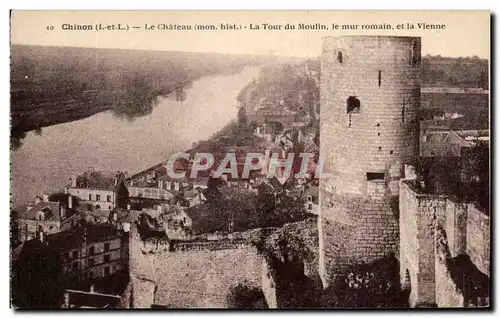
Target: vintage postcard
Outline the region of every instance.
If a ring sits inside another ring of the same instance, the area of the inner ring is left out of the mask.
[[[223,308],[236,309],[351,308],[490,308],[490,12],[486,11],[15,11],[11,12],[10,100],[11,124],[11,307],[19,309],[65,308]]]

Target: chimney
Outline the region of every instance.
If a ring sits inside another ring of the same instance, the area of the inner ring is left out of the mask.
[[[60,214],[60,218],[63,219],[65,218],[66,214],[66,208],[64,204],[59,204]]]
[[[94,293],[95,291],[94,290],[94,286],[93,283],[90,287],[90,293]]]
[[[127,223],[123,223],[123,231],[125,232],[129,232],[130,230],[130,223],[126,222]]]
[[[42,242],[43,244],[44,240],[44,233],[45,232],[41,231],[39,233],[39,238],[40,242]]]
[[[129,204],[131,203],[127,204],[127,210],[131,210],[131,205]]]
[[[71,209],[73,208],[73,202],[72,202],[73,200],[71,195],[69,195],[68,198],[68,208]]]
[[[77,178],[76,176],[72,176],[71,179],[71,187],[76,188],[77,186]]]
[[[64,307],[62,308],[70,308],[69,299],[69,293],[66,291],[64,294]]]
[[[43,197],[43,202],[49,202],[49,196],[47,194],[43,194],[42,199]]]
[[[34,202],[36,204],[38,204],[42,202],[42,199],[38,196],[36,196]]]

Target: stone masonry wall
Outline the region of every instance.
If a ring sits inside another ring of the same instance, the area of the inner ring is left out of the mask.
[[[365,196],[367,192],[367,172],[385,173],[385,180],[393,195],[397,195],[398,180],[402,177],[404,163],[414,163],[418,155],[418,128],[417,112],[420,106],[420,38],[405,37],[355,36],[325,37],[323,44],[323,52],[321,60],[321,146],[320,153],[326,158],[324,170],[334,174],[325,181],[328,185],[326,189],[339,194],[345,193]],[[348,113],[347,101],[350,97],[358,99],[360,106],[358,111]]]
[[[474,287],[457,286],[457,282],[452,279],[452,271],[457,275],[467,275],[463,277],[473,277],[471,282],[482,288],[488,282],[483,282],[489,275],[489,257],[490,253],[489,230],[489,218],[471,204],[463,203],[453,197],[423,193],[411,181],[401,180],[400,186],[400,274],[402,283],[410,288],[410,306],[437,304],[440,307],[463,307],[465,302],[464,288],[468,288],[474,292]],[[474,278],[475,272],[465,261],[464,254],[469,256],[472,262],[483,275],[480,280]]]
[[[157,291],[155,297],[155,304],[176,308],[227,308],[226,297],[231,287],[246,281],[260,288],[262,277],[262,258],[253,247],[211,251],[206,250],[153,254],[147,254],[154,272],[157,285]]]
[[[400,221],[400,277],[403,284],[407,274],[410,276],[410,306],[425,305],[430,305],[435,304],[436,300],[435,243],[435,228],[439,225],[443,226],[445,221],[447,196],[430,195],[422,193],[409,181],[404,180],[400,184],[400,199],[399,203]]]
[[[473,205],[469,203],[467,211],[467,253],[470,257],[471,260],[483,274],[490,276],[490,222],[489,217],[481,212]]]
[[[413,193],[407,184],[402,183],[400,187],[399,208],[400,246],[399,252],[400,254],[400,275],[402,287],[410,290],[409,301],[410,306],[414,307],[418,301],[418,280],[417,276],[419,272],[419,265],[418,242],[417,237],[418,229],[417,225],[418,221],[418,216],[417,212],[419,203],[417,198]]]
[[[436,258],[435,264],[435,268],[436,286],[439,286],[436,290],[436,305],[439,307],[443,307],[460,308],[465,306],[464,294],[460,291],[451,277],[451,274],[447,266],[444,254],[440,252]]]
[[[262,285],[263,259],[257,252],[256,247],[238,242],[232,245],[226,244],[219,249],[212,249],[213,242],[205,249],[203,244],[193,244],[194,248],[183,251],[168,252],[168,245],[162,243],[154,244],[141,242],[136,229],[133,227],[130,234],[130,264],[131,290],[128,301],[124,300],[123,305],[130,303],[141,308],[149,307],[153,304],[175,308],[227,308],[226,297],[230,288],[246,281],[257,287],[267,287]],[[264,291],[264,295],[272,295],[273,290]]]
[[[324,262],[324,268],[320,270],[324,284],[332,280],[335,275],[353,264],[368,263],[387,256],[391,253],[398,257],[399,237],[399,226],[396,219],[397,205],[392,201],[377,201],[359,198],[349,198],[338,196],[330,196],[331,201],[325,200],[322,209],[323,216],[317,220],[320,228],[320,263]]]

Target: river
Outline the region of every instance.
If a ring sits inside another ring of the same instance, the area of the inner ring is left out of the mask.
[[[37,195],[59,191],[68,183],[71,176],[85,171],[90,168],[111,171],[121,170],[133,174],[164,160],[173,153],[187,149],[196,141],[208,138],[237,116],[236,97],[245,85],[258,76],[259,68],[245,68],[241,73],[229,75],[221,75],[204,77],[192,83],[186,91],[187,95],[185,101],[178,101],[173,97],[160,97],[158,104],[150,114],[132,121],[116,116],[110,111],[102,112],[82,120],[44,127],[40,135],[30,131],[23,140],[23,145],[11,153],[11,200],[13,208],[31,201]]]

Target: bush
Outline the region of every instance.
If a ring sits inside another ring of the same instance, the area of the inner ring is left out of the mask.
[[[245,281],[231,288],[227,296],[227,300],[229,308],[240,309],[268,309],[263,292],[260,288],[254,286],[247,281]]]

